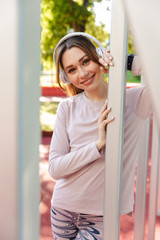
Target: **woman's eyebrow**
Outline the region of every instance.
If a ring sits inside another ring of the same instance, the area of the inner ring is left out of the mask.
[[[85,56],[82,56],[79,60],[80,63],[87,55],[83,55]],[[71,65],[67,66],[66,69],[66,70],[71,67],[73,67],[72,63]]]
[[[82,56],[79,60],[80,63],[87,55],[83,55],[85,56]]]
[[[66,67],[66,70],[71,67],[73,67],[73,65],[70,65]]]

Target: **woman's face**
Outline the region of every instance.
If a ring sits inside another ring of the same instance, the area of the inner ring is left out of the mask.
[[[90,91],[94,90],[99,86],[103,79],[103,75],[99,65],[91,60],[80,48],[76,47],[72,47],[71,49],[67,49],[64,53],[62,57],[62,62],[64,70],[66,73],[71,83],[78,88],[88,91]]]

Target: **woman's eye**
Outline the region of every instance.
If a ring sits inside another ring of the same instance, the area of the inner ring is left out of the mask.
[[[75,71],[75,68],[70,68],[72,69],[69,69],[68,73],[71,73]]]
[[[85,59],[83,62],[84,65],[90,62],[90,59]]]

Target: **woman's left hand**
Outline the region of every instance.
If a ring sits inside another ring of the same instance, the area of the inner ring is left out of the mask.
[[[101,69],[104,73],[108,73],[109,71],[109,67],[114,65],[113,60],[113,58],[110,53],[110,50],[106,50],[103,54],[101,58],[99,58],[99,61],[102,66],[100,67]]]
[[[98,122],[99,137],[97,141],[96,142],[97,149],[100,151],[106,144],[106,126],[114,120],[114,117],[108,118],[108,114],[110,113],[111,109],[112,108],[107,108],[107,100],[101,110]]]

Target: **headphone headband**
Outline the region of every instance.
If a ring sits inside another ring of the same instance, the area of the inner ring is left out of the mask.
[[[102,54],[105,50],[104,46],[100,43],[100,41],[91,35],[87,33],[81,32],[73,32],[75,33],[70,33],[64,36],[57,44],[54,50],[53,57],[54,62],[56,63],[56,51],[57,49],[61,44],[62,43],[66,40],[71,37],[78,36],[83,36],[87,37],[91,39],[96,43],[97,43],[100,48],[102,52]]]
[[[73,32],[75,33],[70,33],[64,36],[57,44],[54,50],[53,57],[54,62],[56,65],[56,52],[58,47],[66,40],[72,37],[77,36],[84,36],[88,38],[93,40],[94,42],[98,44],[99,48],[98,50],[97,48],[97,53],[101,55],[102,55],[105,50],[105,49],[102,44],[101,44],[99,40],[98,40],[94,37],[91,35],[87,33],[81,32]],[[65,83],[70,84],[70,82],[64,70],[60,70],[60,79]]]

